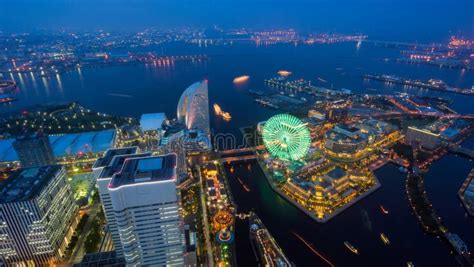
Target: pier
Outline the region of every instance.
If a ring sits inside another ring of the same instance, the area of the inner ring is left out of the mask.
[[[380,74],[366,74],[362,76],[365,80],[366,79],[384,82],[397,84],[427,89],[440,91],[444,92],[461,94],[470,95],[474,95],[474,89],[465,89],[447,86],[443,81],[437,80],[432,79],[427,81],[416,80],[398,77],[397,76]]]
[[[461,201],[467,212],[470,216],[474,216],[474,206],[468,201],[466,199],[465,193],[469,186],[474,183],[474,167],[470,172],[466,179],[463,183],[459,191],[458,190],[458,195]]]
[[[451,152],[458,154],[462,156],[464,156],[471,159],[474,159],[474,150],[463,147],[459,145],[455,146],[451,146],[450,149]]]

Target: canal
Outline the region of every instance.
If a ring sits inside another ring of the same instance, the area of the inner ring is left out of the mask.
[[[239,212],[255,211],[283,249],[290,260],[298,266],[327,266],[325,262],[308,248],[303,242],[296,238],[295,233],[303,237],[316,250],[336,266],[363,265],[405,266],[407,261],[411,261],[417,266],[457,266],[456,262],[442,242],[424,233],[418,224],[408,203],[405,191],[405,175],[399,172],[396,166],[388,165],[378,170],[376,174],[382,184],[381,188],[325,224],[318,224],[272,191],[256,161],[252,161],[245,163],[235,163],[226,167],[229,181]],[[248,222],[238,221],[236,225],[236,244],[239,266],[255,266],[255,261],[248,237]],[[353,254],[344,246],[343,241],[348,241],[359,249],[360,255]],[[388,247],[382,243],[379,236],[382,232],[390,239],[391,243]],[[248,193],[236,178],[240,178],[250,189]],[[388,215],[383,214],[380,209],[380,204],[390,211]],[[452,199],[458,201],[455,194]],[[229,170],[233,165],[233,173]]]

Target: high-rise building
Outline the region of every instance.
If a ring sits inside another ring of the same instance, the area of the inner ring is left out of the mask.
[[[0,256],[6,265],[41,266],[56,262],[62,258],[78,222],[78,208],[75,203],[72,190],[66,180],[66,173],[64,167],[57,165],[20,169],[0,184]]]
[[[209,108],[208,85],[207,81],[203,81],[194,83],[185,90],[181,96],[179,100],[177,111],[177,117],[178,121],[185,125],[188,130],[195,130],[197,129],[202,131],[208,136],[210,136]]]
[[[33,167],[43,166],[55,164],[55,158],[48,136],[42,133],[38,133],[33,135],[25,135],[16,139],[13,146],[18,155],[20,162],[22,168],[26,168]]]
[[[179,198],[176,183],[176,167],[177,159],[175,154],[168,154],[163,156],[156,156],[141,158],[130,158],[126,160],[120,172],[114,174],[109,185],[109,191],[123,250],[124,256],[128,266],[182,266],[184,262],[183,253],[184,249],[183,226],[179,212]]]
[[[96,180],[98,190],[107,223],[107,226],[110,231],[117,257],[123,257],[122,247],[114,213],[108,189],[112,177],[115,173],[120,171],[126,159],[131,158],[150,156],[150,153],[137,154],[139,148],[135,147],[128,147],[126,148],[122,148],[110,149],[105,153],[103,157],[99,158],[92,167]]]

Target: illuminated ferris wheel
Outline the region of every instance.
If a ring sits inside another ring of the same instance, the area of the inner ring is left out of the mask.
[[[305,156],[310,146],[311,140],[309,131],[305,123],[296,117],[286,114],[280,114],[272,117],[266,122],[263,128],[263,140],[265,146],[272,156],[287,160],[296,160]]]

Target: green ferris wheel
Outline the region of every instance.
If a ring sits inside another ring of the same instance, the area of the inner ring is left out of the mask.
[[[310,133],[305,123],[304,123],[298,118],[288,114],[280,114],[274,116],[267,120],[263,128],[263,140],[265,146],[272,156],[285,160],[297,160],[305,156],[308,151],[311,142]]]

